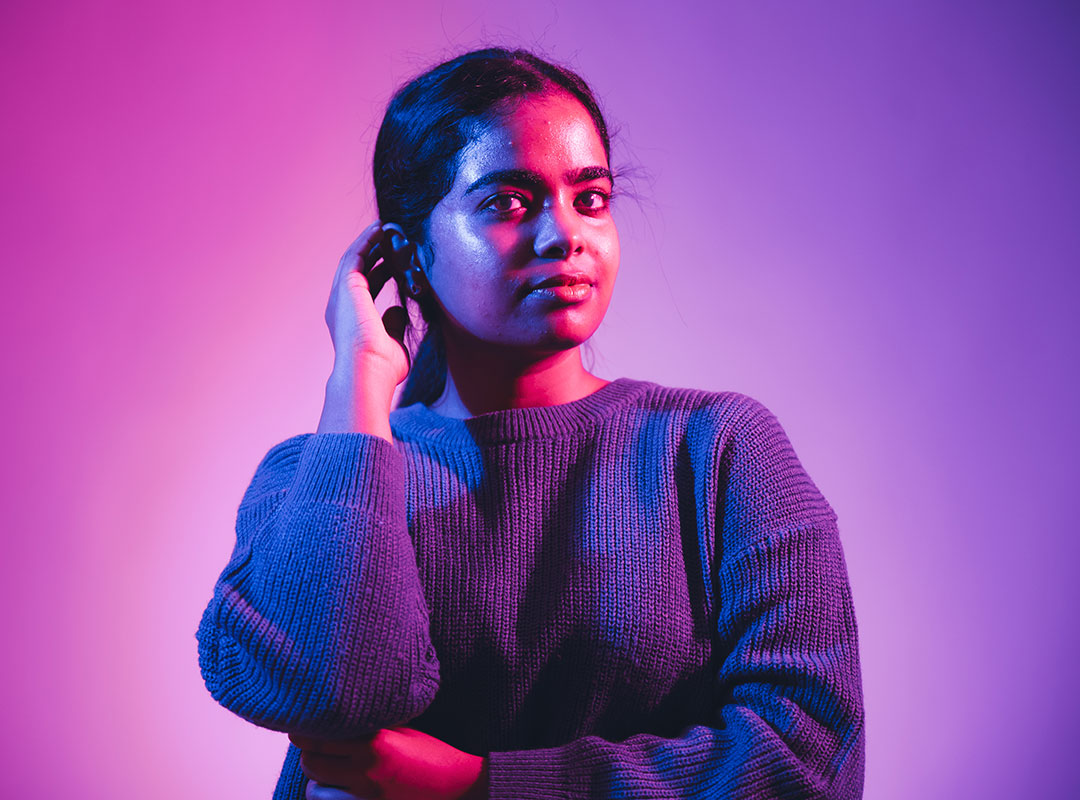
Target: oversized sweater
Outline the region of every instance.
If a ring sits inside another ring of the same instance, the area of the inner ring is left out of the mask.
[[[575,402],[450,419],[417,404],[391,413],[394,442],[360,433],[305,434],[273,447],[260,464],[238,510],[236,545],[198,629],[200,667],[211,694],[224,706],[261,727],[325,737],[357,736],[386,727],[408,725],[489,760],[490,797],[502,800],[602,798],[860,798],[864,755],[863,712],[856,625],[835,514],[802,467],[778,421],[759,402],[740,394],[668,388],[621,378]],[[305,784],[296,748],[290,745],[274,798],[302,800]]]

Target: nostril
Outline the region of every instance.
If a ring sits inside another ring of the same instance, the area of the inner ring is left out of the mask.
[[[564,259],[572,253],[568,247],[561,245],[551,245],[546,251],[542,253],[543,257],[554,259]]]

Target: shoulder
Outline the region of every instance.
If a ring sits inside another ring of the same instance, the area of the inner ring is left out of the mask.
[[[696,469],[716,474],[725,482],[736,473],[762,471],[771,459],[791,450],[790,442],[775,415],[758,399],[737,391],[714,391],[662,385],[646,381],[632,381],[635,390],[620,414],[612,418],[611,423],[649,431],[648,439],[652,440],[659,436],[670,447],[674,447],[689,457]]]
[[[711,391],[670,387],[646,383],[634,402],[642,413],[663,418],[669,429],[676,433],[690,459],[713,475],[721,497],[719,510],[729,530],[752,536],[795,527],[831,527],[835,525],[836,515],[802,465],[784,428],[774,413],[760,400],[736,391]]]
[[[726,440],[736,437],[755,436],[754,431],[780,425],[771,411],[759,400],[738,391],[719,391],[667,386],[647,381],[622,379],[633,383],[637,389],[629,406],[641,413],[683,422],[692,432],[704,435],[711,433],[719,439]]]

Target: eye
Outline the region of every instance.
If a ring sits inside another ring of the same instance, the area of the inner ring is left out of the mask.
[[[517,193],[509,192],[501,192],[488,200],[484,207],[492,210],[501,216],[511,216],[525,209],[526,198]]]
[[[576,203],[577,207],[587,212],[595,213],[603,211],[608,208],[611,199],[609,194],[599,189],[590,189],[581,193],[578,197]]]

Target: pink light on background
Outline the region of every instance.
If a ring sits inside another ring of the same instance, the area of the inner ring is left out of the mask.
[[[1068,798],[1080,792],[1071,764],[1072,722],[1079,710],[1069,670],[1077,655],[1075,538],[1067,526],[1066,504],[1076,483],[1078,178],[1077,17],[1065,4],[714,4],[657,9],[641,4],[360,3],[10,4],[2,13],[5,290],[1,305],[8,453],[4,477],[5,546],[0,582],[5,631],[2,797],[269,797],[285,742],[218,709],[199,681],[193,630],[231,548],[234,511],[259,458],[277,440],[315,428],[331,354],[321,315],[338,255],[372,216],[368,159],[380,110],[395,85],[439,57],[492,41],[533,46],[576,67],[594,84],[617,128],[615,160],[652,173],[618,209],[624,245],[619,288],[595,347],[599,373],[750,393],[773,408],[840,517],[860,623],[869,730],[867,798]]]

